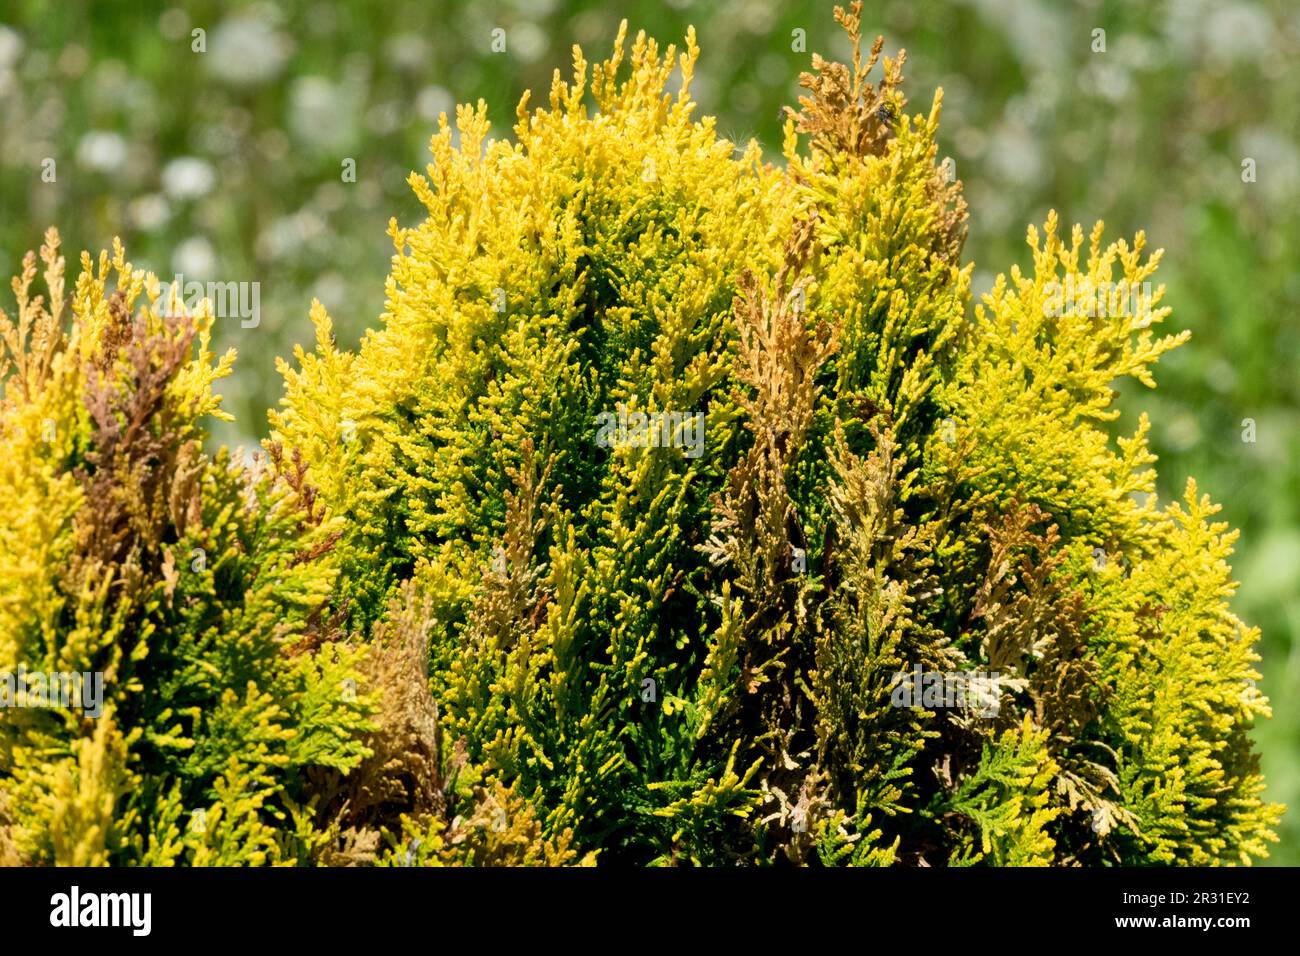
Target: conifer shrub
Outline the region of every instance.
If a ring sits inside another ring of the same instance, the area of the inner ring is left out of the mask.
[[[0,532],[0,667],[104,673],[104,714],[30,707],[0,714],[0,851],[9,861],[86,863],[1067,865],[1240,863],[1264,856],[1282,808],[1267,803],[1248,731],[1269,706],[1254,688],[1257,634],[1229,611],[1231,534],[1193,483],[1180,502],[1158,502],[1144,416],[1130,435],[1117,428],[1113,386],[1123,376],[1154,387],[1153,364],[1187,335],[1159,335],[1162,290],[1117,315],[1098,293],[1140,289],[1159,263],[1145,242],[1030,228],[1031,269],[1003,276],[973,305],[960,184],[936,161],[941,92],[923,114],[907,114],[899,58],[861,50],[857,6],[836,13],[854,45],[850,65],[814,60],[778,166],[720,137],[689,96],[696,38],[681,51],[620,33],[610,59],[592,68],[576,48],[571,81],[556,76],[545,107],[519,102],[514,140],[490,139],[484,103],[440,123],[427,172],[410,180],[428,215],[416,226],[389,225],[395,253],[382,318],[354,353],[338,348],[324,307],[312,304],[317,346],[281,366],[286,386],[264,452],[249,463],[203,452],[202,418],[222,414],[212,387],[233,362],[208,353],[210,317],[159,304],[158,283],[115,256],[84,260],[66,321],[56,236],[44,248],[49,308],[30,296],[34,258],[15,284],[19,319],[0,323],[10,361],[0,419],[5,520]]]
[[[334,641],[329,602],[337,571],[323,557],[338,533],[296,468],[277,453],[259,475],[221,453],[212,458],[203,451],[202,418],[221,414],[213,383],[229,373],[234,356],[209,352],[210,316],[162,299],[157,279],[131,267],[120,245],[94,262],[84,253],[75,286],[66,297],[58,234],[51,229],[41,250],[46,293],[35,295],[36,256],[29,254],[14,284],[18,316],[0,315],[6,377],[0,429],[6,453],[0,463],[5,514],[0,533],[0,660],[6,698],[0,730],[0,854],[33,863],[72,864],[256,863],[310,859],[315,838],[308,780],[314,774],[351,771],[366,752],[367,702],[338,690],[357,680],[361,649]],[[102,699],[96,706],[54,706],[52,674],[102,680]]]

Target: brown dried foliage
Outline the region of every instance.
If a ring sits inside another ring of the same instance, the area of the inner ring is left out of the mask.
[[[800,276],[813,252],[816,215],[801,223],[787,243],[784,260],[769,286],[749,272],[741,278],[734,311],[739,340],[736,374],[741,386],[736,397],[753,438],[751,447],[730,473],[725,493],[714,498],[713,535],[702,549],[714,565],[731,566],[748,615],[739,659],[741,696],[739,704],[717,718],[738,723],[737,737],[754,741],[770,771],[763,785],[776,809],[768,816],[779,841],[791,854],[808,842],[804,829],[816,788],[801,763],[811,743],[810,714],[796,681],[812,651],[800,633],[806,614],[803,597],[807,579],[793,569],[792,540],[807,545],[786,480],[811,423],[817,395],[816,375],[839,345],[831,325],[823,321],[811,326],[800,306],[808,279]]]
[[[866,77],[881,58],[885,37],[877,36],[864,63],[861,48],[861,1],[855,0],[848,11],[836,6],[835,19],[846,30],[853,47],[852,67],[813,55],[814,72],[801,73],[799,84],[811,94],[799,97],[800,111],[786,107],[786,115],[794,121],[796,132],[810,136],[814,154],[833,169],[840,165],[842,156],[858,160],[869,157],[884,158],[896,136],[896,128],[907,102],[901,90],[906,51],[901,49],[895,59],[883,58],[883,78],[874,85]],[[968,210],[959,179],[949,180],[942,168],[936,168],[928,186],[929,198],[941,219],[931,254],[948,263],[958,264],[965,239]]]
[[[49,377],[54,359],[66,342],[62,324],[64,305],[64,259],[59,253],[60,240],[56,229],[50,227],[40,250],[40,258],[46,267],[43,276],[49,296],[49,309],[41,295],[31,296],[31,286],[37,274],[36,257],[30,250],[24,258],[22,272],[13,278],[11,284],[18,307],[18,318],[16,323],[0,308],[0,382],[6,382],[8,388],[16,385],[25,401],[30,401],[39,391]],[[11,370],[16,372],[12,384],[6,381]]]
[[[548,599],[546,593],[538,594],[536,585],[540,570],[530,567],[537,542],[546,526],[541,495],[552,471],[553,459],[540,462],[531,439],[525,439],[521,449],[522,463],[506,471],[515,488],[505,492],[506,517],[503,543],[496,547],[482,589],[472,612],[468,636],[471,644],[501,652],[511,650],[523,636],[543,621],[542,609]],[[559,488],[552,493],[558,498]]]
[[[325,816],[331,819],[335,840],[322,852],[320,862],[330,865],[360,865],[374,862],[381,847],[381,828],[404,813],[417,822],[444,816],[446,801],[440,769],[438,711],[428,687],[428,634],[433,623],[429,600],[420,598],[410,583],[391,603],[388,616],[375,627],[369,649],[360,666],[364,684],[359,690],[374,700],[378,708],[372,719],[377,727],[364,738],[371,755],[345,776],[334,772],[320,775],[314,784],[325,797]]]
[[[91,507],[81,509],[76,518],[76,552],[68,572],[70,593],[80,593],[83,587],[107,574],[115,575],[116,600],[130,603],[141,597],[143,587],[161,571],[162,543],[172,528],[178,537],[201,519],[200,480],[205,460],[197,437],[190,437],[189,420],[169,403],[168,386],[189,357],[195,326],[185,318],[169,317],[152,331],[144,312],[132,322],[125,318],[124,302],[115,296],[110,305],[112,328],[87,368],[87,382],[83,400],[93,423],[92,446],[85,456],[87,465],[76,471]]]
[[[1057,524],[1047,524],[1051,517],[1036,505],[1012,502],[1003,514],[1001,524],[984,524],[991,547],[985,578],[977,590],[969,621],[983,623],[982,656],[991,670],[1026,678],[1038,725],[1050,729],[1061,740],[1071,740],[1099,710],[1099,664],[1087,656],[1083,594],[1068,589],[1057,574],[1064,561]]]
[[[877,86],[867,82],[867,76],[880,58],[884,42],[883,36],[876,38],[866,62],[861,58],[861,0],[847,10],[835,7],[835,19],[845,30],[853,45],[853,68],[813,55],[813,73],[803,72],[798,83],[812,95],[799,97],[800,112],[786,106],[786,114],[795,121],[797,132],[811,136],[813,146],[829,159],[845,154],[854,157],[883,156],[894,133],[893,124],[904,102],[898,90],[902,80],[902,66],[907,55],[902,50],[896,59],[885,58],[883,78]]]

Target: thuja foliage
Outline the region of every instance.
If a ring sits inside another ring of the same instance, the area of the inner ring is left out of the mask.
[[[217,358],[208,350],[211,317],[162,300],[157,279],[132,268],[120,246],[96,262],[83,253],[81,274],[67,297],[57,234],[51,229],[41,250],[46,293],[35,295],[36,259],[30,253],[14,286],[18,317],[0,316],[6,385],[0,425],[5,451],[0,467],[5,512],[0,532],[0,664],[14,696],[14,673],[103,674],[102,713],[95,718],[85,708],[28,706],[9,698],[0,727],[0,852],[9,860],[65,864],[258,863],[312,858],[312,777],[351,770],[366,756],[367,702],[338,688],[357,682],[362,649],[332,640],[329,603],[336,572],[319,558],[338,533],[294,468],[279,457],[259,475],[202,448],[201,418],[222,413],[212,385],[229,372],[234,355]]]
[[[925,113],[908,115],[897,60],[860,48],[858,6],[836,14],[853,43],[850,65],[815,60],[787,122],[782,165],[721,138],[689,97],[696,40],[680,52],[640,36],[594,68],[575,50],[571,81],[557,75],[543,108],[520,101],[513,140],[490,139],[484,103],[440,123],[427,172],[410,180],[428,215],[414,227],[389,226],[395,252],[381,322],[353,353],[337,348],[325,309],[312,306],[318,347],[282,365],[286,390],[264,450],[249,463],[203,452],[202,418],[222,414],[212,386],[232,365],[208,352],[209,317],[160,300],[157,282],[115,255],[84,261],[67,309],[55,235],[42,251],[49,304],[31,295],[35,258],[15,283],[19,317],[0,323],[9,361],[0,426],[5,517],[0,537],[0,667],[105,673],[105,714],[32,707],[0,713],[0,851],[8,861],[102,863],[657,864],[992,865],[1245,862],[1263,856],[1282,808],[1267,804],[1248,732],[1269,707],[1254,687],[1255,633],[1229,612],[1231,534],[1192,483],[1181,502],[1158,502],[1144,416],[1130,436],[1117,429],[1112,386],[1124,376],[1153,387],[1153,364],[1187,335],[1159,335],[1161,291],[1130,310],[1097,309],[1098,290],[1141,288],[1159,263],[1143,241],[1030,229],[1031,262],[972,305],[961,185],[935,160],[941,93]],[[949,707],[930,697],[899,705],[900,678],[916,671],[998,673],[990,707]]]

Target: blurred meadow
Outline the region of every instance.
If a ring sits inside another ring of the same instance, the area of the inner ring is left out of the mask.
[[[665,43],[680,43],[692,23],[702,52],[693,93],[727,138],[780,153],[780,106],[794,102],[812,50],[843,59],[850,50],[826,3],[795,0],[634,0],[615,5],[579,0],[391,0],[387,2],[183,3],[0,0],[0,259],[8,276],[51,223],[60,227],[69,258],[123,238],[131,261],[169,279],[260,283],[260,324],[218,320],[217,346],[238,348],[237,373],[220,388],[237,422],[215,428],[214,443],[251,446],[267,434],[265,411],[281,393],[274,359],[314,340],[307,309],[313,296],[325,303],[347,348],[380,319],[391,247],[388,218],[410,224],[422,214],[405,178],[426,165],[428,140],[440,113],[485,98],[498,135],[508,136],[522,91],[542,100],[555,67],[568,72],[574,42],[594,61],[607,55],[622,17]],[[1029,265],[1024,231],[1055,207],[1065,224],[1105,219],[1110,238],[1145,230],[1151,247],[1166,249],[1157,280],[1167,285],[1168,330],[1191,329],[1192,339],[1158,366],[1159,390],[1127,389],[1118,428],[1131,433],[1141,409],[1150,412],[1162,498],[1179,497],[1190,474],[1242,533],[1234,560],[1238,613],[1264,631],[1261,685],[1276,713],[1256,731],[1271,798],[1300,806],[1300,336],[1300,8],[1289,1],[1158,0],[1148,3],[1027,0],[867,1],[863,32],[885,34],[887,55],[905,47],[911,111],[927,111],[936,86],[945,89],[941,144],[965,185],[977,293],[1014,264]],[[1300,813],[1291,812],[1270,862],[1300,865]],[[492,51],[496,28],[504,29],[505,51]],[[348,159],[355,161],[355,183],[340,175]],[[41,177],[53,158],[54,182]]]

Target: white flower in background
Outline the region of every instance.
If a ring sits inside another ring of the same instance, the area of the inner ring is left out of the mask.
[[[10,28],[0,24],[0,70],[5,70],[15,65],[23,49],[23,42],[21,37],[17,32]]]
[[[367,129],[373,134],[380,136],[390,134],[401,128],[404,121],[403,104],[397,101],[390,101],[376,104],[367,111],[365,120]]]
[[[1242,132],[1238,138],[1236,152],[1241,156],[1255,158],[1258,172],[1257,183],[1269,202],[1280,204],[1288,202],[1300,189],[1300,151],[1293,142],[1275,128],[1255,126]]]
[[[307,132],[318,123],[326,121],[334,109],[338,99],[338,90],[332,82],[323,76],[305,76],[295,80],[291,93],[291,122],[296,129]]]
[[[1150,38],[1135,34],[1125,34],[1115,39],[1112,45],[1114,59],[1130,69],[1139,71],[1152,69],[1163,64],[1166,55],[1163,47]]]
[[[420,117],[432,121],[436,120],[440,114],[445,113],[450,117],[454,115],[455,102],[451,93],[443,87],[434,85],[426,87],[419,92],[416,99],[416,108]]]
[[[268,21],[259,16],[251,14],[239,14],[219,24],[210,34],[207,52],[202,58],[207,69],[219,79],[232,85],[258,85],[274,79],[283,69],[291,53],[291,41]]]
[[[1205,376],[1205,381],[1217,392],[1221,394],[1232,394],[1237,387],[1239,379],[1237,370],[1232,363],[1222,358],[1218,358],[1212,361]]]
[[[161,227],[170,219],[171,211],[168,202],[161,194],[151,193],[137,198],[131,202],[128,211],[132,221],[137,229],[147,232]]]
[[[361,113],[363,98],[359,88],[345,83],[337,84],[322,76],[313,75],[297,78],[290,89],[288,129],[294,140],[322,153],[344,150],[358,139],[357,120]]]
[[[302,252],[307,243],[324,234],[327,224],[319,214],[305,208],[293,214],[280,217],[262,230],[257,239],[257,256],[262,259],[276,259]]]
[[[386,45],[386,59],[401,70],[416,71],[428,62],[430,55],[429,47],[425,39],[416,34],[402,33],[390,38]]]
[[[507,30],[510,52],[526,63],[534,62],[544,54],[548,47],[547,35],[541,26],[533,22],[523,21],[511,25]]]
[[[516,0],[514,7],[522,16],[531,19],[539,19],[549,15],[555,10],[556,0]]]
[[[183,200],[200,198],[212,191],[216,182],[216,174],[212,165],[205,160],[194,157],[181,157],[168,163],[162,171],[162,185],[166,194],[174,199]]]
[[[189,14],[183,8],[173,7],[163,12],[159,18],[159,29],[162,35],[168,40],[177,41],[188,37],[190,26]]]
[[[90,131],[82,136],[77,146],[77,161],[84,168],[103,173],[116,172],[124,167],[128,158],[129,148],[125,139],[116,132],[106,131]]]
[[[203,236],[192,236],[179,243],[173,252],[172,267],[175,272],[184,276],[185,282],[210,280],[216,270],[216,254],[210,242]]]
[[[1165,442],[1173,450],[1177,452],[1187,451],[1195,447],[1201,440],[1201,428],[1195,416],[1184,410],[1180,410],[1169,418],[1163,429]]]
[[[340,182],[325,182],[317,189],[313,198],[313,202],[316,208],[325,213],[331,213],[336,212],[343,208],[347,199],[347,190]]]
[[[968,0],[985,23],[1004,34],[1017,62],[1036,74],[1049,75],[1059,69],[1060,63],[1067,58],[1067,45],[1071,35],[1066,27],[1067,19],[1064,12],[1038,0]]]
[[[1256,6],[1239,3],[1214,6],[1203,21],[1202,43],[1208,58],[1222,63],[1247,62],[1259,59],[1267,52],[1274,37],[1275,29],[1269,14]]]
[[[331,271],[323,274],[313,283],[310,293],[313,298],[318,299],[329,307],[337,309],[346,301],[347,291],[347,284],[344,278],[339,273]]]
[[[0,97],[6,96],[10,90],[17,89],[16,62],[23,46],[17,34],[0,25]]]
[[[1128,94],[1132,86],[1129,70],[1121,64],[1117,56],[1111,58],[1095,57],[1090,61],[1088,67],[1080,74],[1079,85],[1083,92],[1094,91],[1102,97],[1112,102],[1122,101]]]
[[[1046,173],[1046,163],[1042,147],[1026,126],[1019,122],[1004,120],[991,138],[987,157],[991,168],[1005,183],[1030,185],[1040,182]]]
[[[771,32],[780,5],[769,0],[749,0],[740,5],[736,15],[737,25],[745,32],[755,35],[765,35]],[[689,3],[682,6],[681,10],[689,7]]]

